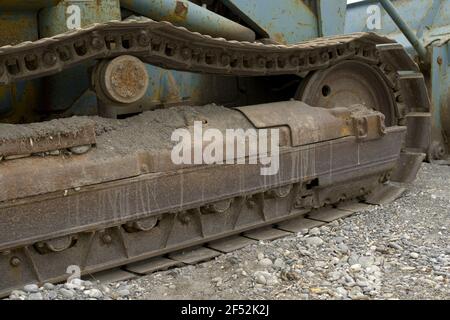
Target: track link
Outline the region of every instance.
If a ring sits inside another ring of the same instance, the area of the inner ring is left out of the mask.
[[[180,267],[187,265],[192,265],[208,261],[222,254],[227,254],[244,248],[260,241],[271,241],[275,240],[299,233],[304,233],[314,228],[323,226],[331,223],[334,221],[347,218],[355,214],[361,213],[375,207],[369,204],[357,202],[346,202],[336,207],[325,208],[304,214],[305,215],[267,227],[227,238],[208,243],[202,247],[188,248],[175,254],[156,257],[138,262],[126,265],[120,268],[106,270],[98,273],[88,274],[83,277],[84,280],[99,281],[104,284],[130,280],[157,272]]]

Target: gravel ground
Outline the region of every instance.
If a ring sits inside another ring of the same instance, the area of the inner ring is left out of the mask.
[[[377,207],[323,227],[311,230],[306,234],[299,234],[271,242],[261,242],[230,254],[220,256],[214,260],[194,266],[189,266],[157,273],[126,282],[104,285],[78,280],[70,284],[55,286],[47,285],[42,288],[31,285],[13,293],[10,299],[234,299],[446,299],[450,299],[450,167],[425,164],[422,169],[416,182],[410,186],[406,195],[395,203],[381,207]]]

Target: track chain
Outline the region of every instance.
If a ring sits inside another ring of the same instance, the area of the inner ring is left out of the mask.
[[[110,58],[125,54],[137,56],[148,63],[170,69],[215,74],[224,74],[240,76],[252,76],[294,74],[325,68],[342,60],[353,58],[362,60],[371,64],[379,64],[379,56],[376,45],[394,42],[389,39],[370,32],[315,39],[294,45],[267,45],[260,43],[229,41],[190,31],[182,27],[177,27],[167,22],[158,22],[148,19],[135,20],[115,21],[99,24],[32,42],[26,42],[13,46],[0,47],[0,84],[9,84],[17,81],[50,75],[91,60]]]

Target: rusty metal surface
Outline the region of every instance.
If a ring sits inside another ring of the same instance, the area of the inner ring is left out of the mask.
[[[0,250],[24,244],[62,236],[75,232],[107,225],[119,225],[132,221],[169,212],[187,210],[210,203],[250,194],[259,190],[291,184],[300,181],[319,179],[321,185],[325,186],[338,184],[351,180],[357,181],[358,175],[367,176],[380,174],[393,169],[401,149],[399,144],[406,129],[398,127],[389,130],[388,134],[381,139],[355,144],[355,138],[349,137],[329,142],[285,150],[280,156],[280,174],[273,176],[260,176],[258,165],[209,166],[162,174],[150,174],[84,188],[77,192],[57,193],[33,197],[18,201],[5,202],[1,204],[0,229]],[[14,234],[10,234],[10,223],[20,218],[23,224],[14,224]],[[345,188],[341,192],[330,197],[340,199]],[[69,219],[60,219],[60,212],[64,212],[66,217],[73,217]],[[202,192],[202,198],[198,197],[198,192]],[[268,215],[276,214],[267,210]],[[215,181],[222,181],[218,185]],[[204,225],[209,228],[213,225]]]
[[[109,134],[102,134],[97,137],[98,145],[85,156],[74,156],[66,155],[58,156],[34,157],[3,162],[0,167],[0,176],[9,187],[0,190],[0,201],[16,200],[43,194],[56,192],[69,194],[79,189],[102,183],[146,174],[167,172],[191,168],[196,165],[184,164],[174,164],[171,159],[172,150],[170,145],[165,146],[157,139],[159,132],[148,119],[143,127],[141,118],[151,119],[151,114],[129,119],[131,123],[137,123],[131,128],[127,127],[124,122],[112,121],[111,125],[119,126]],[[242,107],[237,111],[230,109],[223,110],[217,107],[196,117],[216,128],[222,128],[223,134],[230,128],[248,129],[253,128],[241,112],[245,113],[258,129],[280,127],[280,147],[294,146],[294,147],[329,141],[354,135],[358,141],[364,141],[381,138],[385,133],[381,114],[362,107],[356,110],[343,108],[339,109],[330,109],[314,108],[298,101],[290,101],[254,106]],[[67,132],[73,136],[83,138],[76,130]],[[138,141],[142,141],[131,146],[125,137]],[[31,132],[24,140],[29,144],[31,138],[36,139]],[[243,157],[249,157],[251,150],[247,145]],[[132,137],[138,129],[140,138]],[[11,125],[4,125],[8,128],[22,128]],[[121,147],[122,142],[130,145],[126,148]],[[172,112],[164,117],[170,119],[169,115],[178,116]],[[248,139],[245,131],[240,138]],[[285,123],[290,124],[291,129],[283,127]],[[56,139],[50,141],[59,141],[57,135],[51,134]],[[209,144],[202,144],[203,152]],[[227,152],[225,143],[223,154]],[[32,124],[38,127],[45,124]],[[196,152],[192,148],[191,156]],[[182,120],[181,129],[185,123]],[[174,126],[173,130],[181,127]],[[260,139],[256,137],[258,144]],[[83,143],[82,139],[77,143]]]
[[[283,102],[250,106],[236,108],[248,118],[256,128],[270,128],[286,126],[290,127],[292,146],[296,146],[305,145],[322,141],[327,141],[347,136],[353,132],[347,126],[346,119],[334,116],[329,110],[322,108],[312,107],[301,101],[290,101],[288,102]],[[351,112],[347,111],[348,119]]]
[[[408,130],[405,143],[405,147],[409,150],[422,153],[428,153],[430,148],[431,138],[431,114],[427,112],[410,112],[406,117],[406,123]]]
[[[326,203],[335,203],[344,197],[350,199],[361,195],[361,190],[372,190],[379,182],[379,178],[394,168],[400,149],[399,141],[405,133],[405,128],[390,128],[385,138],[357,143],[354,137],[343,138],[335,141],[287,150],[281,156],[280,162],[281,172],[275,177],[264,177],[259,175],[259,166],[249,165],[211,166],[163,175],[148,175],[95,186],[73,194],[45,196],[2,204],[0,219],[0,250],[1,290],[7,290],[25,283],[64,280],[67,265],[79,265],[84,273],[93,272],[175,251],[281,221],[304,213],[305,208],[322,206]],[[39,253],[35,245],[65,236],[70,235],[74,240],[69,248],[60,252]],[[156,227],[147,232],[129,232],[123,227],[127,222],[151,216],[160,219]],[[232,204],[226,213],[208,214],[202,213],[201,207],[223,199],[232,199]],[[275,198],[267,193],[270,188],[293,184],[288,197]],[[318,178],[318,186],[308,190],[305,185]],[[17,218],[25,223],[15,224]],[[61,219],[61,212],[65,213],[65,219]],[[199,191],[203,194],[202,199],[198,197]]]
[[[95,123],[89,119],[79,118],[70,118],[68,119],[60,119],[47,122],[20,125],[0,124],[0,157],[27,155],[52,151],[87,145],[93,145],[96,143],[95,128]]]
[[[285,237],[285,236],[289,235],[289,232],[278,229],[271,227],[266,227],[259,229],[253,230],[243,233],[243,236],[248,238],[251,239],[259,241],[269,241],[274,240]]]
[[[209,260],[216,257],[220,255],[220,252],[209,248],[203,247],[191,249],[185,250],[179,252],[175,252],[169,255],[169,258],[179,262],[192,265],[201,262]]]
[[[399,162],[392,174],[391,179],[393,182],[408,183],[412,183],[416,178],[418,172],[421,167],[422,163],[426,157],[426,153],[402,152],[400,157]]]
[[[223,239],[222,239],[208,243],[208,247],[221,252],[224,253],[229,253],[238,250],[256,242],[256,241],[245,237],[239,236],[235,236]]]
[[[278,224],[277,227],[281,230],[282,230],[295,233],[299,233],[307,229],[311,229],[317,227],[319,227],[325,224],[324,222],[310,219],[303,217],[298,217],[300,218],[291,219]],[[305,214],[307,213],[309,212],[305,212]]]
[[[131,264],[129,264],[124,267],[127,271],[132,272],[135,274],[145,275],[157,271],[166,270],[175,267],[179,267],[183,265],[183,263],[178,261],[163,257],[157,257],[147,260],[141,261]]]
[[[87,154],[77,161],[65,161],[61,159],[41,159],[41,165],[33,168],[37,161],[31,158],[1,163],[2,174],[13,187],[3,191],[0,206],[0,291],[6,291],[26,283],[64,280],[67,265],[79,265],[85,274],[169,253],[277,223],[304,214],[306,210],[358,197],[365,197],[383,182],[396,165],[407,128],[392,126],[371,137],[368,129],[380,130],[382,121],[362,121],[363,133],[305,146],[281,148],[279,175],[261,177],[259,165],[199,166],[176,169],[164,163],[164,157],[149,160],[149,155],[131,154],[121,162],[116,158],[92,165]],[[246,75],[294,74],[326,68],[348,59],[359,60],[378,69],[388,62],[380,60],[377,45],[392,41],[372,34],[360,34],[316,40],[292,46],[267,45],[214,39],[163,23],[147,20],[106,23],[32,43],[0,48],[0,82],[5,83],[52,74],[85,61],[128,54],[139,57],[150,63],[173,69],[219,74]],[[50,176],[42,189],[30,180],[38,174],[37,167]],[[232,203],[225,212],[209,213],[216,203],[224,200]],[[31,53],[35,55],[38,68],[30,71],[23,58]],[[63,189],[64,185],[77,186],[81,171],[85,177],[84,188]],[[288,187],[289,195],[276,197],[279,187]],[[27,170],[17,175],[25,163],[33,164]],[[394,78],[390,89],[395,93],[396,82]],[[391,75],[399,70],[391,66]],[[46,163],[58,166],[45,168]],[[410,59],[406,54],[400,59]],[[78,181],[69,181],[76,176]],[[68,182],[61,179],[64,174]]]
[[[329,68],[318,71],[310,75],[302,85],[295,98],[314,106],[326,108],[332,108],[345,107],[355,105],[362,105],[367,108],[377,110],[383,113],[386,118],[386,125],[391,126],[397,124],[396,113],[396,108],[393,91],[388,86],[383,75],[380,70],[362,62],[349,60],[337,64]]]
[[[95,80],[96,78],[95,88],[97,95],[101,99],[105,97],[116,104],[127,104],[134,103],[142,99],[146,93],[149,85],[149,76],[145,64],[135,57],[127,55],[123,55],[109,61],[105,60],[99,64],[95,73]]]
[[[73,156],[59,157],[50,156],[45,158],[39,157],[30,157],[13,161],[3,161],[0,165],[0,180],[9,187],[0,189],[0,201],[5,201],[9,199],[19,199],[36,195],[51,193],[55,196],[63,196],[68,194],[75,193],[77,189],[84,186],[137,176],[145,172],[145,155],[141,153],[136,153],[128,156],[107,158],[93,162],[88,160],[89,154],[78,156],[73,160]]]
[[[406,188],[401,187],[388,183],[387,183],[380,186],[376,189],[367,197],[365,201],[370,204],[380,205],[384,205],[392,202],[396,200],[402,196],[406,190]]]
[[[336,208],[322,208],[320,209],[307,214],[306,217],[313,220],[324,222],[331,222],[338,219],[342,219],[347,217],[353,214],[353,212],[347,210],[343,210]]]
[[[243,113],[256,128],[271,128],[287,126],[290,130],[291,145],[295,147],[314,143],[328,141],[349,136],[356,136],[359,140],[377,139],[385,134],[385,118],[383,114],[379,112],[375,112],[362,105],[353,105],[349,108],[328,108],[313,107],[301,101],[291,101],[287,102],[281,102],[242,107],[235,108]]]

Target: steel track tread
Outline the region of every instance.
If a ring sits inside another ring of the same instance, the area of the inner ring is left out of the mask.
[[[275,224],[269,227],[264,228],[264,235],[270,234],[269,229],[283,231],[283,234],[278,233],[279,237],[262,239],[259,241],[274,241],[300,232],[305,233],[309,230],[329,224],[334,221],[351,217],[351,216],[365,211],[376,206],[358,202],[352,202],[341,205],[341,211],[348,211],[343,215],[338,215],[333,211],[328,208],[319,209],[317,212],[325,221],[314,220],[307,217],[308,215],[289,220],[280,224]],[[116,269],[108,270],[83,277],[87,280],[97,280],[103,283],[120,282],[135,279],[139,276],[149,275],[156,272],[165,271],[169,269],[183,267],[185,263],[163,256],[161,256],[136,263],[132,265],[122,267],[121,273]],[[188,264],[193,265],[200,263],[206,262],[217,257],[221,254],[228,254],[240,250],[257,243],[256,240],[251,239],[240,236],[236,236],[216,241],[217,245],[207,244],[202,248],[210,250],[213,248],[216,254],[205,255],[196,261],[191,260]],[[195,248],[187,249],[183,252],[190,252],[200,249],[196,246]],[[327,213],[332,213],[328,218],[323,218]],[[129,279],[126,277],[128,272]]]
[[[256,75],[297,74],[301,72],[322,69],[345,59],[356,58],[376,65],[379,61],[379,55],[375,45],[394,43],[391,39],[372,33],[359,33],[323,38],[307,41],[294,45],[267,45],[260,43],[229,41],[190,31],[167,22],[158,22],[149,19],[113,21],[107,23],[95,24],[86,28],[68,32],[49,38],[45,38],[32,42],[26,42],[13,46],[0,47],[0,84],[9,84],[13,82],[56,74],[65,69],[96,59],[105,59],[127,54],[139,57],[148,63],[170,69],[194,72],[243,76]]]

